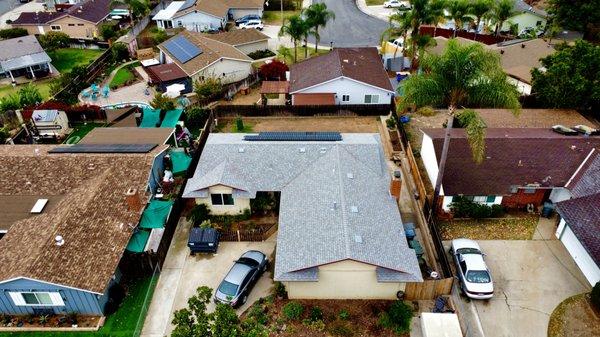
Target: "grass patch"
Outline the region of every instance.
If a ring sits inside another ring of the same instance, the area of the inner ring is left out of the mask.
[[[384,5],[382,4],[386,1],[384,0],[366,0],[366,1],[367,6],[371,6]]]
[[[44,80],[33,81],[32,84],[37,87],[44,100],[50,96],[50,85],[53,79],[42,79]],[[17,93],[21,87],[27,84],[21,84],[16,86],[8,85],[0,87],[0,98],[13,94],[17,94]]]
[[[65,48],[47,52],[52,60],[52,64],[60,73],[69,72],[76,66],[85,66],[100,56],[105,50],[103,49],[88,49],[66,48]]]
[[[110,89],[113,90],[120,87],[125,85],[129,82],[134,80],[136,77],[135,75],[129,67],[126,66],[121,68],[116,72],[109,85]]]
[[[158,280],[158,276],[141,279],[136,280],[127,285],[127,295],[118,310],[112,315],[108,316],[104,325],[99,331],[95,332],[26,332],[0,333],[0,337],[66,337],[98,337],[102,336],[121,337],[128,337],[133,336],[141,313],[144,317],[147,313],[143,306],[149,287],[151,290],[148,299],[150,302],[155,287]]]
[[[88,123],[86,124],[76,124],[73,126],[74,130],[65,141],[64,143],[69,144],[75,144],[77,143],[86,135],[92,130],[97,127],[103,127],[106,125],[103,123]]]
[[[536,216],[524,216],[522,217],[510,217],[498,219],[482,219],[478,220],[474,219],[459,220],[455,220],[440,222],[438,226],[442,240],[450,240],[458,238],[468,238],[474,240],[531,240],[535,231],[539,218]]]
[[[597,336],[597,329],[600,324],[600,317],[594,311],[588,293],[583,293],[567,298],[556,307],[550,316],[547,333],[548,337],[560,337],[577,336],[588,337]]]
[[[262,19],[264,24],[271,25],[276,25],[281,26],[282,22],[282,16],[283,18],[283,19],[287,19],[292,16],[300,14],[300,10],[285,10],[287,11],[283,11],[283,16],[281,11],[264,11],[263,13],[263,17]]]
[[[220,119],[219,124],[214,127],[215,132],[232,133],[250,133],[254,132],[254,124],[249,122],[245,119],[243,119],[243,130],[238,130],[235,119]]]

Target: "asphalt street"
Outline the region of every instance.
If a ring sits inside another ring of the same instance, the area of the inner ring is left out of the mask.
[[[328,47],[333,40],[333,47],[348,47],[371,46],[378,46],[380,43],[380,37],[383,31],[388,28],[388,23],[384,21],[368,15],[359,10],[354,0],[314,0],[313,3],[325,3],[329,9],[335,13],[335,20],[329,21],[326,27],[320,31],[321,38],[320,45]],[[315,43],[315,38],[311,37],[308,42]]]

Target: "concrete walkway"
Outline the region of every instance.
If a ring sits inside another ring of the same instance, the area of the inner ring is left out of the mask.
[[[134,84],[120,88],[116,90],[110,91],[108,97],[104,97],[100,94],[95,101],[90,97],[85,98],[79,93],[79,101],[85,104],[92,104],[102,106],[108,106],[125,104],[130,103],[142,103],[149,104],[152,100],[155,94],[155,90],[147,85],[148,80],[148,76],[141,66],[134,68],[142,79]],[[137,62],[137,59],[126,63],[111,72],[111,73],[103,83],[99,85],[101,92],[104,85],[108,85],[115,75],[118,70],[127,65]],[[146,91],[148,91],[149,95],[146,95]]]

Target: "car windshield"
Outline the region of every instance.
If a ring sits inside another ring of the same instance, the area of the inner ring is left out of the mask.
[[[474,248],[460,248],[456,250],[456,253],[461,254],[481,254],[481,253],[478,249]]]
[[[488,272],[484,270],[472,270],[467,272],[466,277],[467,281],[471,283],[487,283],[491,282],[490,276]]]
[[[239,285],[236,285],[227,281],[223,281],[219,287],[218,291],[219,290],[222,293],[229,296],[235,296],[237,292],[238,286]]]

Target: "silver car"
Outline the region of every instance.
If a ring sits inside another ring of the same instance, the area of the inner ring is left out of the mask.
[[[268,269],[268,260],[265,254],[259,251],[251,250],[246,252],[236,261],[223,280],[215,292],[214,299],[215,303],[223,303],[231,305],[233,307],[238,307],[242,305],[247,301],[249,293],[259,278]]]
[[[461,285],[461,289],[467,297],[475,299],[488,299],[493,297],[494,288],[491,275],[484,260],[484,256],[479,245],[475,241],[468,239],[454,239],[452,243],[451,251],[457,268],[457,274]]]

